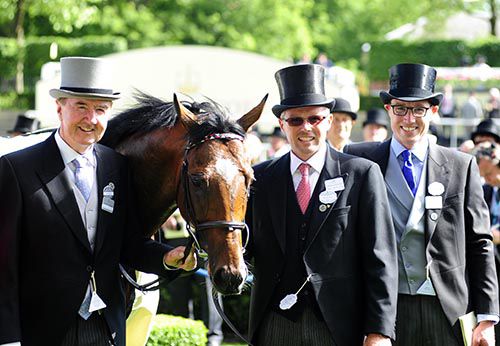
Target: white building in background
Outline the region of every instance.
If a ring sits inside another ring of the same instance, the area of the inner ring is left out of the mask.
[[[113,112],[118,112],[134,103],[133,93],[138,90],[168,101],[172,100],[173,93],[185,94],[194,97],[198,102],[205,96],[227,107],[232,115],[237,118],[258,104],[263,97],[269,93],[269,97],[263,114],[257,125],[258,129],[264,133],[270,133],[277,124],[277,120],[271,111],[272,106],[280,102],[274,75],[276,71],[289,65],[290,63],[254,53],[219,47],[205,46],[167,46],[140,49],[108,55],[104,57],[112,62],[115,89],[122,92],[122,98],[114,103]],[[60,69],[58,63],[48,63],[42,68],[41,79],[36,86],[36,109],[43,127],[57,126],[58,122],[54,100],[48,94],[49,89],[60,87]],[[356,87],[354,73],[339,67],[333,67],[329,71],[326,87],[327,97],[342,97],[348,99],[356,111],[359,107],[359,95]],[[188,97],[180,95],[181,99]]]

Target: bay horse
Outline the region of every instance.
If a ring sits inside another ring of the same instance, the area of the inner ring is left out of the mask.
[[[230,119],[226,111],[218,104],[210,100],[201,103],[180,101],[174,93],[173,102],[165,102],[152,96],[141,93],[136,96],[138,105],[122,112],[111,119],[101,143],[111,147],[129,158],[138,211],[146,235],[151,237],[178,206],[186,222],[195,246],[208,254],[208,272],[217,291],[225,295],[241,293],[248,271],[243,257],[244,247],[249,235],[244,221],[248,194],[253,175],[250,160],[245,153],[244,140],[245,132],[260,118],[267,96],[255,107],[236,121]]]

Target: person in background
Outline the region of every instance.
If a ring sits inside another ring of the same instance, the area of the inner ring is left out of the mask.
[[[465,141],[460,145],[459,150],[466,153],[472,153],[476,145],[485,142],[500,143],[500,137],[498,133],[497,127],[492,119],[485,119],[478,124],[476,128],[471,134],[470,139]]]
[[[472,153],[476,157],[481,177],[483,177],[485,182],[483,186],[484,197],[490,212],[490,220],[491,230],[495,247],[495,260],[497,275],[500,279],[499,271],[500,273],[500,189],[500,145],[496,144],[493,142],[486,141],[478,144]],[[500,346],[500,324],[495,324],[495,332],[496,344]]]
[[[489,91],[489,96],[486,108],[488,115],[489,118],[500,118],[500,90],[497,88],[491,88]]]
[[[319,65],[294,65],[277,71],[275,75],[282,101],[272,109],[291,146],[291,151],[279,158],[266,161],[254,167],[254,178],[247,210],[247,221],[251,235],[246,258],[253,261],[254,284],[252,288],[250,307],[249,338],[255,346],[333,345],[338,346],[390,346],[390,338],[394,337],[394,322],[396,306],[397,274],[397,261],[395,249],[395,238],[383,178],[377,166],[369,161],[344,154],[333,149],[326,142],[326,134],[332,122],[332,109],[336,100],[326,99],[324,91],[324,68]]]
[[[276,158],[281,156],[285,154],[290,151],[290,146],[289,146],[285,135],[279,126],[275,127],[270,137],[270,148],[268,153],[268,157]]]
[[[388,132],[387,128],[389,126],[387,114],[385,110],[381,108],[373,108],[368,110],[366,119],[363,123],[363,137],[364,141],[373,142],[382,142],[387,138]]]
[[[183,263],[185,247],[172,248],[156,242],[140,234],[141,226],[136,215],[127,159],[110,148],[98,144],[106,129],[112,104],[121,95],[112,89],[110,66],[102,59],[79,57],[61,58],[61,87],[50,91],[50,95],[55,99],[60,126],[48,139],[36,145],[0,157],[0,195],[5,202],[0,205],[0,344],[31,346],[45,345],[86,346],[125,345],[125,299],[120,279],[119,263],[172,279],[179,275],[176,269],[193,270],[197,264],[193,251]]]
[[[352,111],[350,103],[346,100],[342,98],[335,98],[335,105],[332,111],[333,119],[332,125],[329,130],[327,136],[328,143],[337,151],[343,151],[344,146],[351,143],[350,137],[352,130],[357,118],[357,114]]]
[[[454,118],[455,116],[455,103],[453,95],[453,88],[451,84],[446,84],[444,87],[443,94],[443,98],[439,111],[442,117],[450,118]]]
[[[38,119],[25,116],[24,114],[19,114],[16,119],[16,122],[14,127],[12,130],[8,130],[9,137],[15,137],[19,135],[25,134],[39,129],[40,127],[40,122]]]
[[[469,95],[469,96],[466,102],[462,105],[461,110],[461,117],[465,119],[482,119],[483,117],[483,112],[481,104],[477,97],[475,92],[470,90]]]
[[[427,135],[432,116],[438,112],[442,94],[433,92],[437,73],[434,68],[421,64],[398,64],[390,68],[390,90],[380,92],[380,97],[389,115],[393,134],[391,139],[382,143],[359,143],[347,147],[346,152],[371,159],[379,165],[385,177],[391,212],[397,239],[397,252],[399,260],[399,290],[396,325],[396,345],[407,346],[460,346],[462,342],[459,318],[473,311],[477,317],[478,323],[473,332],[472,345],[494,345],[494,326],[499,320],[498,286],[494,260],[494,254],[487,207],[483,197],[478,167],[473,156],[431,143]]]

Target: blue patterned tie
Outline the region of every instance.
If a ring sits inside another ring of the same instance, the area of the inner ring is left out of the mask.
[[[87,290],[86,295],[80,307],[78,312],[81,317],[85,320],[88,320],[92,313],[90,312],[89,311],[91,300],[91,294],[89,290],[88,292]]]
[[[90,181],[92,173],[91,167],[88,159],[82,156],[79,156],[72,161],[75,166],[75,184],[82,194],[86,202],[89,199],[91,190],[91,181]]]
[[[414,197],[417,189],[416,185],[414,173],[413,168],[414,168],[413,163],[411,157],[411,152],[408,150],[404,150],[401,154],[402,157],[404,161],[404,164],[402,170],[405,179],[413,195]]]

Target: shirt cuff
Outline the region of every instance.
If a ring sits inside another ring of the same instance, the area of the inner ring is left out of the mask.
[[[0,344],[0,346],[21,346],[21,343],[19,342],[12,342],[14,343]]]
[[[500,320],[499,316],[495,315],[485,314],[478,314],[477,317],[477,322],[479,323],[483,321],[491,321],[495,323],[493,324],[497,324],[499,321]]]

